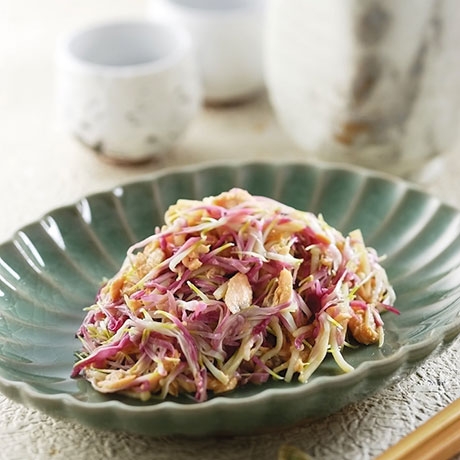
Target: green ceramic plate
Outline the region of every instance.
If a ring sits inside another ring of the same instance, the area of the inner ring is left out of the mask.
[[[111,191],[90,196],[73,205],[52,211],[40,220],[17,231],[12,239],[0,246],[0,390],[10,398],[55,416],[69,418],[94,427],[123,430],[152,435],[178,434],[197,435],[222,434],[246,434],[284,427],[307,418],[323,416],[361,399],[407,374],[429,355],[441,349],[460,332],[460,212],[401,181],[380,176],[370,172],[331,165],[296,163],[248,163],[209,165],[164,171],[147,180],[118,187]],[[69,379],[74,359],[73,352],[80,347],[74,335],[84,315],[82,308],[92,302],[100,281],[116,272],[128,246],[152,233],[167,207],[181,197],[198,198],[218,193],[238,185],[255,194],[266,195],[298,208],[322,213],[327,221],[345,232],[361,227],[367,243],[388,256],[384,263],[398,296],[396,305],[402,315],[385,314],[386,342],[382,348],[372,346],[346,351],[344,356],[356,369],[347,375],[338,373],[336,365],[327,359],[307,384],[273,382],[258,386],[248,386],[197,404],[186,397],[145,403],[97,394],[85,381]]]

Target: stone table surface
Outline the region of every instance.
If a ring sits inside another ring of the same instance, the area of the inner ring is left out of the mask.
[[[81,0],[74,2],[55,0],[32,2],[25,0],[3,0],[0,4],[0,148],[0,241],[8,240],[16,229],[39,218],[50,209],[74,202],[83,196],[140,178],[161,168],[202,162],[212,159],[260,159],[281,156],[302,160],[307,155],[292,143],[279,126],[264,94],[242,105],[222,108],[204,108],[172,152],[165,157],[146,165],[123,167],[104,162],[60,129],[54,112],[54,48],[59,35],[88,22],[107,18],[140,17],[146,13],[146,2],[138,0]],[[372,459],[460,396],[460,340],[458,339],[444,353],[429,359],[413,374],[390,387],[325,419],[301,424],[292,429],[276,434],[226,438],[184,439],[168,437],[156,439],[121,433],[96,431],[69,421],[58,420],[13,402],[0,395],[0,460],[31,459],[164,459],[276,459],[281,445],[288,444],[307,452],[316,459]],[[460,206],[460,147],[454,146],[444,157],[445,169],[424,186],[428,191],[455,206]]]

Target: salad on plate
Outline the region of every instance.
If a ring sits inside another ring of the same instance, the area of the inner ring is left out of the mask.
[[[260,384],[270,379],[306,382],[329,353],[344,373],[354,370],[342,355],[343,347],[374,344],[383,345],[384,328],[381,312],[394,311],[395,294],[376,250],[366,247],[359,229],[344,235],[326,223],[322,216],[298,210],[266,197],[255,196],[236,188],[201,201],[181,199],[166,211],[164,225],[147,238],[131,246],[118,273],[103,284],[77,332],[81,345],[72,375],[85,377],[98,392],[121,393],[147,401],[155,394],[162,398],[181,393],[191,394],[198,401],[205,401],[211,393],[224,393],[247,383]]]

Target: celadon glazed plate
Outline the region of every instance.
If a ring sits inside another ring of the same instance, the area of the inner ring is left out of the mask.
[[[233,435],[268,431],[291,425],[308,418],[324,416],[362,399],[408,374],[428,356],[441,351],[460,331],[460,212],[400,180],[337,165],[259,162],[255,163],[204,165],[161,172],[149,178],[81,199],[77,204],[53,210],[40,220],[17,231],[11,240],[0,246],[0,389],[7,397],[55,416],[74,420],[92,427],[121,430],[152,435],[182,434],[195,436],[216,434]],[[254,194],[269,196],[300,209],[321,213],[329,223],[344,232],[360,227],[368,244],[387,256],[384,264],[397,294],[396,306],[402,314],[385,313],[386,338],[383,347],[370,346],[344,350],[344,357],[356,368],[350,374],[341,374],[333,360],[328,357],[307,384],[277,382],[244,387],[199,404],[186,397],[142,402],[121,397],[98,394],[83,379],[70,379],[75,352],[80,346],[74,335],[84,316],[83,307],[92,303],[102,279],[115,274],[129,245],[153,233],[167,207],[179,198],[197,198],[217,194],[235,186],[243,188]]]

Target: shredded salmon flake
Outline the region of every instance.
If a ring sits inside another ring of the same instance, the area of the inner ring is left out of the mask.
[[[241,310],[247,308],[251,305],[253,295],[251,286],[246,275],[242,273],[237,273],[229,280],[226,292],[224,298],[225,303],[232,313],[237,313]]]

